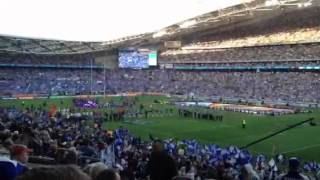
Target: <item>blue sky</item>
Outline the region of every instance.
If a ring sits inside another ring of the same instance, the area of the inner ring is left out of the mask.
[[[243,0],[112,0],[19,0],[0,0],[0,17],[1,23],[0,34],[13,35],[28,37],[65,40],[88,41],[104,41],[131,35],[155,31],[167,26],[204,13],[236,4],[240,3]]]

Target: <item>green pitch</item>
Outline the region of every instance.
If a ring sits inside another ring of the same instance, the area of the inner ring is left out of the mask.
[[[242,146],[277,131],[296,123],[312,117],[316,119],[317,126],[310,126],[308,123],[282,133],[275,136],[265,141],[259,143],[249,148],[252,153],[261,153],[270,156],[279,153],[283,153],[289,156],[297,156],[307,160],[315,160],[320,161],[320,110],[315,110],[311,113],[300,114],[279,116],[275,117],[270,116],[248,115],[250,114],[219,111],[214,113],[224,116],[223,121],[217,121],[201,120],[189,118],[182,118],[178,116],[177,109],[172,105],[166,104],[154,103],[154,100],[169,101],[166,97],[146,96],[138,97],[138,104],[142,103],[148,106],[152,105],[156,109],[174,108],[174,112],[170,115],[156,115],[146,118],[142,115],[137,118],[133,117],[127,117],[124,122],[106,122],[105,127],[109,129],[113,129],[121,126],[126,127],[135,135],[140,136],[144,139],[149,139],[149,134],[162,139],[166,138],[181,139],[196,139],[203,143],[214,143],[223,146],[233,145]],[[45,108],[49,109],[52,104],[56,104],[60,108],[73,106],[71,97],[66,99],[34,100],[24,100],[24,106],[22,106],[22,100],[0,100],[0,106],[15,106],[19,108],[24,108],[32,105],[36,107],[42,106],[44,101],[48,102]],[[109,98],[100,98],[99,100],[103,102],[120,102],[124,99],[120,97]],[[246,129],[242,129],[241,122],[244,118],[247,123]],[[138,106],[132,109],[138,109]],[[98,110],[101,111],[108,111],[106,110]]]

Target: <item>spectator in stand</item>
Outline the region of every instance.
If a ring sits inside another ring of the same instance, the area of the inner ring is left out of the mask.
[[[90,140],[88,139],[84,139],[83,142],[81,142],[79,149],[80,153],[82,156],[91,157],[97,157],[97,155],[95,151],[92,146],[91,144],[90,146]]]
[[[147,172],[150,176],[150,180],[170,180],[178,174],[176,164],[172,157],[167,154],[164,150],[164,144],[159,141],[155,141],[152,148],[153,151],[148,165],[147,166]]]
[[[16,145],[12,145],[11,150],[11,159],[8,159],[10,158],[4,156],[0,157],[0,179],[7,180],[15,180],[17,176],[21,175],[22,174],[27,171],[27,168],[25,164],[28,162],[28,154],[32,151],[25,146],[23,145],[14,144]]]
[[[26,164],[28,162],[29,154],[29,153],[33,151],[32,150],[27,148],[25,145],[14,144],[16,145],[12,145],[11,150],[11,159],[15,160],[19,163],[22,164]]]
[[[309,178],[301,173],[299,171],[299,167],[300,163],[298,159],[294,157],[289,159],[289,169],[288,173],[281,175],[280,176],[278,179],[281,180],[309,180]]]

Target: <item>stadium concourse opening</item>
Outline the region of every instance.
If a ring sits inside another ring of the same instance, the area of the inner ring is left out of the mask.
[[[184,179],[192,180],[221,179],[241,180],[246,179],[320,179],[320,108],[320,0],[246,0],[229,7],[216,10],[170,25],[159,30],[102,42],[87,42],[41,39],[0,35],[0,180],[53,179],[84,180],[161,180]]]

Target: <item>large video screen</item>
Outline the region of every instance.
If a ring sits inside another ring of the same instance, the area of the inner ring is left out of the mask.
[[[142,49],[126,48],[128,49],[123,49],[119,50],[119,67],[122,68],[131,68],[138,69],[149,68],[149,66],[157,66],[157,52],[153,50],[147,49]]]

